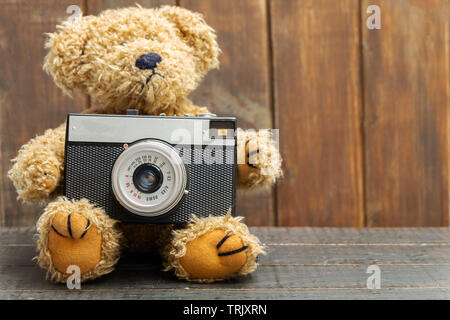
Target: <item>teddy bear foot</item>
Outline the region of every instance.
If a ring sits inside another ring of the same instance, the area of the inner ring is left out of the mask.
[[[85,281],[111,272],[119,257],[119,242],[121,235],[114,227],[115,221],[108,217],[102,209],[93,207],[87,200],[70,201],[62,197],[49,204],[38,222],[37,228],[39,233],[38,246],[40,254],[37,258],[39,265],[48,271],[52,279],[63,283],[74,272],[74,268],[79,268],[80,280]]]
[[[173,270],[178,277],[186,280],[200,282],[213,282],[247,274],[256,270],[257,264],[256,260],[259,253],[264,253],[263,248],[258,239],[250,233],[246,225],[240,222],[242,218],[228,215],[224,217],[194,218],[184,229],[174,230],[172,240],[165,253],[167,259],[166,270]]]

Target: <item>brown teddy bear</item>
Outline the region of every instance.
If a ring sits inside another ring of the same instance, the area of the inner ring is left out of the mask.
[[[211,282],[249,273],[257,269],[256,257],[264,250],[259,241],[238,218],[230,216],[197,218],[194,211],[192,220],[184,226],[124,224],[111,219],[104,210],[85,200],[70,200],[61,196],[64,165],[64,152],[66,123],[31,140],[21,147],[8,174],[18,192],[18,197],[27,203],[36,202],[47,205],[37,224],[39,255],[37,259],[40,266],[48,270],[52,279],[63,282],[68,278],[67,269],[69,265],[79,265],[82,282],[111,272],[118,259],[122,248],[147,250],[158,249],[164,259],[165,270],[173,270],[178,277],[192,281]],[[43,67],[66,94],[76,91],[90,95],[97,106],[83,111],[87,113],[124,114],[127,109],[138,109],[142,115],[177,115],[209,113],[207,108],[195,105],[187,98],[208,71],[218,67],[219,50],[214,30],[206,24],[201,15],[179,7],[165,6],[157,9],[129,8],[105,11],[98,16],[88,16],[61,24],[56,33],[50,34],[45,47],[49,50]],[[238,185],[247,188],[271,185],[281,174],[281,158],[268,131],[261,132],[238,130],[238,150],[246,150],[237,154],[243,164],[238,164]]]

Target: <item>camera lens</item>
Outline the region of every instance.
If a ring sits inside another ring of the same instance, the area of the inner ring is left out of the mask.
[[[133,180],[134,184],[139,191],[146,193],[152,193],[158,190],[161,186],[163,179],[163,175],[160,169],[156,166],[152,164],[143,164],[138,167],[135,171],[133,175]]]
[[[184,195],[187,183],[187,174],[185,165],[178,152],[174,147],[164,142],[150,139],[132,144],[124,149],[115,162],[111,174],[112,190],[117,201],[127,210],[131,213],[146,217],[156,217],[167,213],[171,210],[180,202]]]

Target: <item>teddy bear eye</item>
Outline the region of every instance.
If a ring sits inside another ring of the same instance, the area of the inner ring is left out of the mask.
[[[121,42],[120,45],[125,46],[126,44],[126,42]]]

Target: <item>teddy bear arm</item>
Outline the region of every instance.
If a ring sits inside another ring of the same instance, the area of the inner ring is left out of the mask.
[[[269,187],[274,184],[277,179],[282,177],[282,168],[281,170],[282,159],[278,149],[274,141],[270,130],[243,130],[238,127],[237,134],[237,138],[238,144],[237,148],[238,170],[238,186],[250,189],[257,187]]]
[[[54,129],[47,129],[44,134],[32,139],[20,148],[17,157],[12,160],[13,164],[7,175],[12,181],[16,189],[19,198],[26,202],[41,201],[51,197],[61,189],[59,188],[61,182],[64,165],[64,151],[66,126],[65,123]]]

